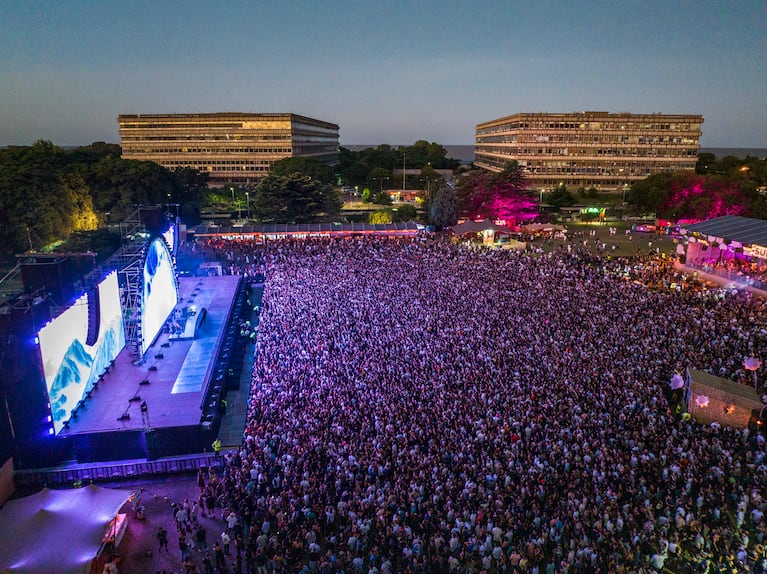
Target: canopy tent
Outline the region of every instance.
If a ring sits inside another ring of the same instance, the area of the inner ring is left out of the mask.
[[[480,221],[476,221],[468,220],[451,228],[456,235],[463,235],[469,233],[477,233],[487,231],[506,233],[512,233],[509,228],[496,224],[492,221],[487,219]]]
[[[744,245],[767,245],[767,221],[739,216],[728,215],[711,219],[682,227],[682,233],[688,235],[699,234],[710,238],[713,243],[716,238],[728,243],[735,242]]]
[[[0,573],[45,574],[85,574],[89,572],[92,560],[97,556],[108,527],[120,508],[131,496],[133,492],[90,485],[84,488],[67,490],[51,490],[46,488],[31,496],[9,501],[0,512],[0,531],[6,534],[0,538]]]

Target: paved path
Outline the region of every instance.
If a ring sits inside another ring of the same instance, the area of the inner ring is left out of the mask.
[[[222,418],[218,437],[221,441],[223,448],[240,447],[247,420],[248,401],[254,360],[256,351],[255,345],[249,343],[246,348],[240,381],[239,389],[227,391],[227,412]],[[260,308],[264,287],[259,287],[253,290],[253,305]],[[250,320],[253,327],[258,329],[258,312],[253,311]]]

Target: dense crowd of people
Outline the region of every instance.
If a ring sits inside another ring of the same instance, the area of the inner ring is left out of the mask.
[[[673,414],[667,399],[668,380],[689,365],[735,379],[746,377],[741,360],[767,351],[765,303],[743,294],[699,290],[648,289],[641,279],[662,280],[663,266],[592,255],[580,249],[540,254],[466,247],[436,240],[352,239],[273,242],[260,246],[218,240],[199,247],[228,260],[232,272],[263,273],[267,279],[259,321],[247,427],[241,449],[227,453],[224,475],[201,485],[201,501],[218,496],[237,555],[233,569],[245,572],[378,573],[414,572],[637,573],[658,571],[671,566],[675,572],[766,572],[767,448],[760,433],[699,424]]]

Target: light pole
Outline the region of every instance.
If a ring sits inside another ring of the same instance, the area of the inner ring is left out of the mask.
[[[427,189],[427,193],[426,197],[430,199],[430,184],[431,182],[435,182],[438,180],[431,178],[426,177],[428,178],[421,178],[421,180],[419,181],[426,182]]]
[[[403,171],[402,190],[403,195],[405,192],[406,172],[406,155],[404,151],[403,154]]]
[[[373,181],[379,180],[379,192],[382,196],[383,190],[383,181],[385,180],[389,180],[389,178],[387,177],[376,177],[378,178],[373,178],[372,177]]]
[[[249,203],[249,193],[247,190],[245,193],[246,197],[247,207],[247,214],[249,221],[251,217],[251,215]]]

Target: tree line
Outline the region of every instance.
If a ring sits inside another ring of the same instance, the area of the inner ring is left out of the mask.
[[[182,215],[192,219],[197,216],[207,188],[207,176],[190,169],[170,171],[152,162],[120,159],[120,146],[101,142],[73,149],[64,149],[42,140],[30,146],[12,146],[0,149],[0,257],[7,261],[15,254],[30,250],[39,250],[68,238],[102,229],[111,222],[119,222],[142,205],[177,203],[182,204]]]
[[[742,159],[729,155],[720,159],[709,153],[703,153],[698,156],[695,171],[655,174],[633,184],[626,198],[630,212],[637,214],[654,213],[659,218],[677,221],[681,219],[701,220],[726,215],[736,215],[767,220],[767,158],[746,157]]]
[[[30,249],[38,250],[69,238],[68,251],[91,249],[110,223],[120,222],[140,205],[177,204],[183,222],[193,226],[200,221],[200,208],[219,202],[233,210],[234,204],[228,202],[228,189],[210,189],[207,175],[190,168],[168,170],[152,162],[121,159],[120,146],[101,142],[73,149],[62,149],[45,140],[29,146],[14,146],[0,149],[0,255],[5,260]],[[237,190],[240,198],[247,192],[249,214],[255,221],[267,223],[298,223],[339,220],[342,206],[338,186],[363,186],[370,200],[390,205],[389,197],[374,197],[385,189],[402,188],[401,166],[419,171],[405,179],[407,189],[424,189],[421,218],[439,229],[455,224],[459,217],[502,219],[510,223],[532,217],[537,212],[539,196],[531,190],[521,167],[513,161],[497,175],[481,170],[468,170],[453,181],[445,181],[436,170],[459,168],[459,161],[448,158],[444,146],[420,140],[411,146],[392,147],[384,145],[355,152],[341,147],[338,166],[332,167],[301,157],[283,159],[273,164],[270,174],[252,186]],[[630,213],[653,213],[667,219],[698,219],[733,214],[767,219],[767,159],[717,157],[700,153],[695,171],[657,174],[633,184],[625,197]],[[544,199],[548,204],[573,202],[566,189],[558,189]],[[398,208],[398,217],[420,217],[414,206],[406,205]],[[377,221],[391,220],[391,208],[387,207],[374,215]]]

